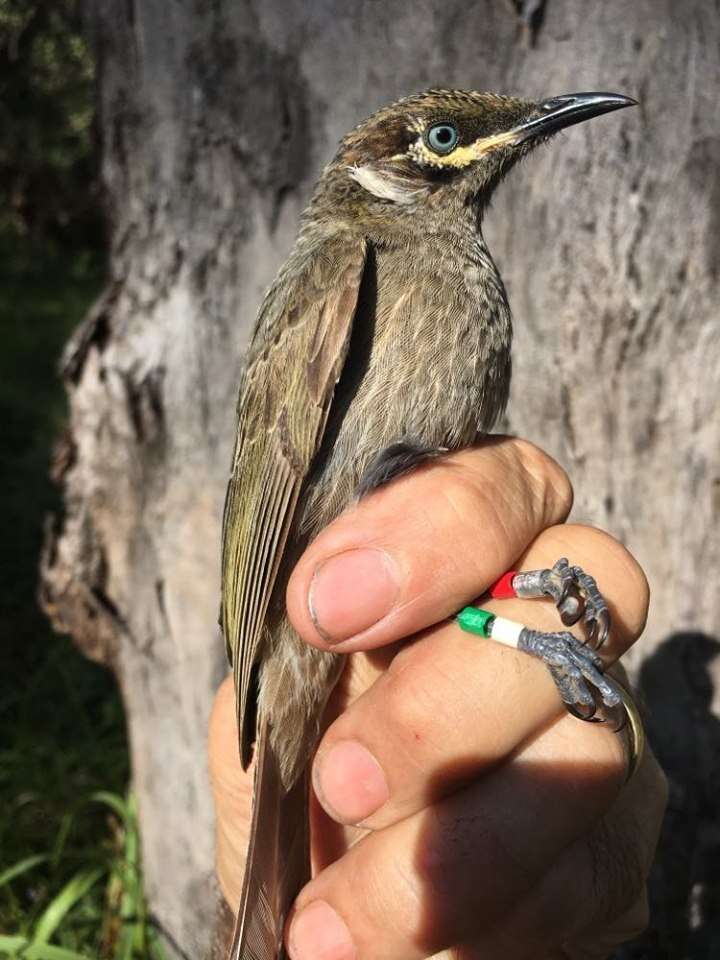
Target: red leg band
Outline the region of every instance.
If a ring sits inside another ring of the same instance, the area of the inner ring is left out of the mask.
[[[505,599],[517,597],[512,585],[513,578],[516,576],[517,571],[509,571],[497,580],[489,589],[490,596],[495,599]]]

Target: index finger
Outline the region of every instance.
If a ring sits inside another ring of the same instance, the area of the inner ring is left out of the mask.
[[[292,624],[305,641],[322,649],[346,653],[377,648],[404,638],[447,617],[480,594],[514,563],[540,531],[565,519],[572,504],[572,487],[562,468],[531,442],[501,436],[479,446],[443,457],[381,488],[354,505],[319,534],[300,559],[290,579],[287,592],[288,611]]]

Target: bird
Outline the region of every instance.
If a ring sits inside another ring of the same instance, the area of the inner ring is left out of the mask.
[[[512,319],[505,288],[482,233],[483,217],[498,185],[520,160],[568,126],[635,104],[635,99],[616,93],[583,92],[536,100],[452,89],[430,89],[380,109],[346,135],[322,173],[301,220],[295,244],[260,306],[241,377],[235,442],[223,516],[221,624],[234,677],[241,763],[246,770],[255,755],[253,816],[244,883],[230,960],[272,960],[284,956],[283,925],[296,895],[309,877],[309,764],[318,739],[323,710],[343,668],[344,657],[303,644],[287,618],[284,595],[291,570],[312,538],[357,499],[431,458],[475,444],[495,424],[507,405],[511,374]],[[554,597],[569,619],[578,618],[577,602],[570,597],[566,562],[527,580],[531,588]],[[546,659],[567,704],[580,710],[593,702],[582,679],[570,682],[541,643],[533,653]],[[606,635],[607,613],[599,596],[580,588],[589,620]],[[599,659],[579,667],[587,684],[603,685],[591,668]]]

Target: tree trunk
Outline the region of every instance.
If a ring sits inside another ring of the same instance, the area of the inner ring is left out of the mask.
[[[106,292],[66,349],[62,368],[70,399],[70,427],[62,455],[66,514],[49,533],[43,573],[45,603],[58,629],[70,631],[88,655],[112,664],[123,692],[129,724],[134,783],[140,802],[145,873],[151,905],[168,934],[191,955],[203,949],[212,911],[213,832],[205,753],[206,724],[213,693],[227,667],[217,626],[220,519],[234,432],[236,394],[243,350],[260,297],[293,240],[301,207],[338,137],[378,105],[430,85],[473,87],[536,97],[589,89],[610,89],[638,96],[640,108],[573,129],[511,176],[486,222],[488,240],[506,280],[516,322],[515,369],[509,426],[552,452],[568,468],[577,492],[575,516],[604,526],[629,545],[648,573],[654,593],[650,625],[632,663],[643,670],[658,749],[671,768],[674,822],[684,829],[682,845],[671,836],[657,874],[656,930],[685,950],[689,934],[684,912],[693,890],[694,936],[711,934],[704,905],[720,888],[709,867],[720,824],[706,790],[719,778],[718,725],[711,712],[720,599],[717,588],[720,485],[718,274],[720,269],[720,101],[717,95],[720,7],[717,0],[547,1],[535,15],[532,29],[521,28],[512,0],[329,3],[280,0],[207,4],[158,0],[95,0],[90,24],[99,63],[99,109],[112,240],[111,277]]]

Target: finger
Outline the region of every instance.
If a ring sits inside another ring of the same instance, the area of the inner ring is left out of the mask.
[[[610,956],[619,945],[640,934],[647,924],[648,914],[646,884],[654,856],[667,799],[667,783],[652,753],[649,749],[634,777],[621,792],[605,816],[587,836],[582,836],[562,852],[530,894],[519,902],[513,911],[456,953],[461,960],[500,956],[507,960],[535,960],[539,957],[567,960],[601,960]]]
[[[548,670],[543,662],[493,642],[467,634],[451,621],[422,636],[396,656],[387,670],[333,722],[322,739],[313,767],[313,784],[324,809],[338,822],[377,829],[404,818],[498,764],[565,710]],[[615,630],[604,651],[610,656],[620,656],[637,637],[646,617],[648,598],[647,583],[635,561],[618,542],[593,528],[566,525],[543,531],[523,559],[523,566],[547,567],[551,558],[566,554],[580,557],[599,576],[614,617]],[[558,629],[558,615],[552,603],[515,600],[488,602],[487,607],[522,621],[537,629]],[[605,727],[595,730],[592,742],[600,746],[605,735],[618,747],[615,735]]]
[[[570,941],[564,944],[559,960],[610,960],[617,948],[641,935],[648,926],[649,918],[648,888],[644,887],[636,902],[623,914],[610,924],[585,936],[578,942]]]
[[[305,640],[321,648],[346,652],[376,648],[412,634],[454,612],[500,576],[543,528],[565,519],[573,498],[567,477],[554,461],[528,442],[502,437],[480,447],[444,457],[372,493],[326,528],[306,551],[293,572],[287,591],[288,611],[294,626]]]
[[[238,737],[232,676],[228,676],[220,687],[215,698],[208,729],[208,750],[210,779],[213,793],[216,825],[216,866],[219,885],[225,898],[235,912],[238,908],[243,878],[243,868],[246,856],[249,836],[253,787],[254,764],[245,772],[240,765],[238,750]]]
[[[581,884],[576,891],[586,902],[593,901],[594,909],[588,912],[585,923],[578,923],[563,945],[568,960],[596,960],[611,953],[616,946],[642,933],[648,922],[647,882],[653,862],[668,799],[668,783],[652,751],[648,746],[637,771],[619,795],[607,815],[582,847],[570,853],[558,867],[557,887],[564,883],[569,888],[575,863],[585,862]]]
[[[590,829],[611,803],[617,787],[617,755],[609,752],[601,759],[594,738],[608,740],[593,725],[583,724],[566,715],[520,752],[514,762],[444,800],[381,831],[369,833],[317,877],[300,894],[287,936],[293,960],[320,956],[380,960],[419,960],[458,943],[471,942],[485,929],[491,929],[527,898],[562,851]],[[322,953],[323,936],[333,936],[335,952]],[[342,946],[342,933],[351,940]]]
[[[644,880],[635,900],[623,913],[600,926],[596,924],[597,907],[594,897],[598,889],[603,890],[619,880],[627,884],[635,876],[630,863],[622,862],[617,866],[628,874],[610,873],[605,865],[595,868],[588,858],[588,843],[596,840],[593,834],[574,843],[515,911],[503,917],[488,931],[471,941],[454,948],[449,955],[455,960],[484,960],[488,957],[501,957],[505,960],[607,960],[619,946],[640,934],[647,927],[648,907]],[[583,924],[592,929],[592,935],[584,931],[578,940],[573,935]]]

